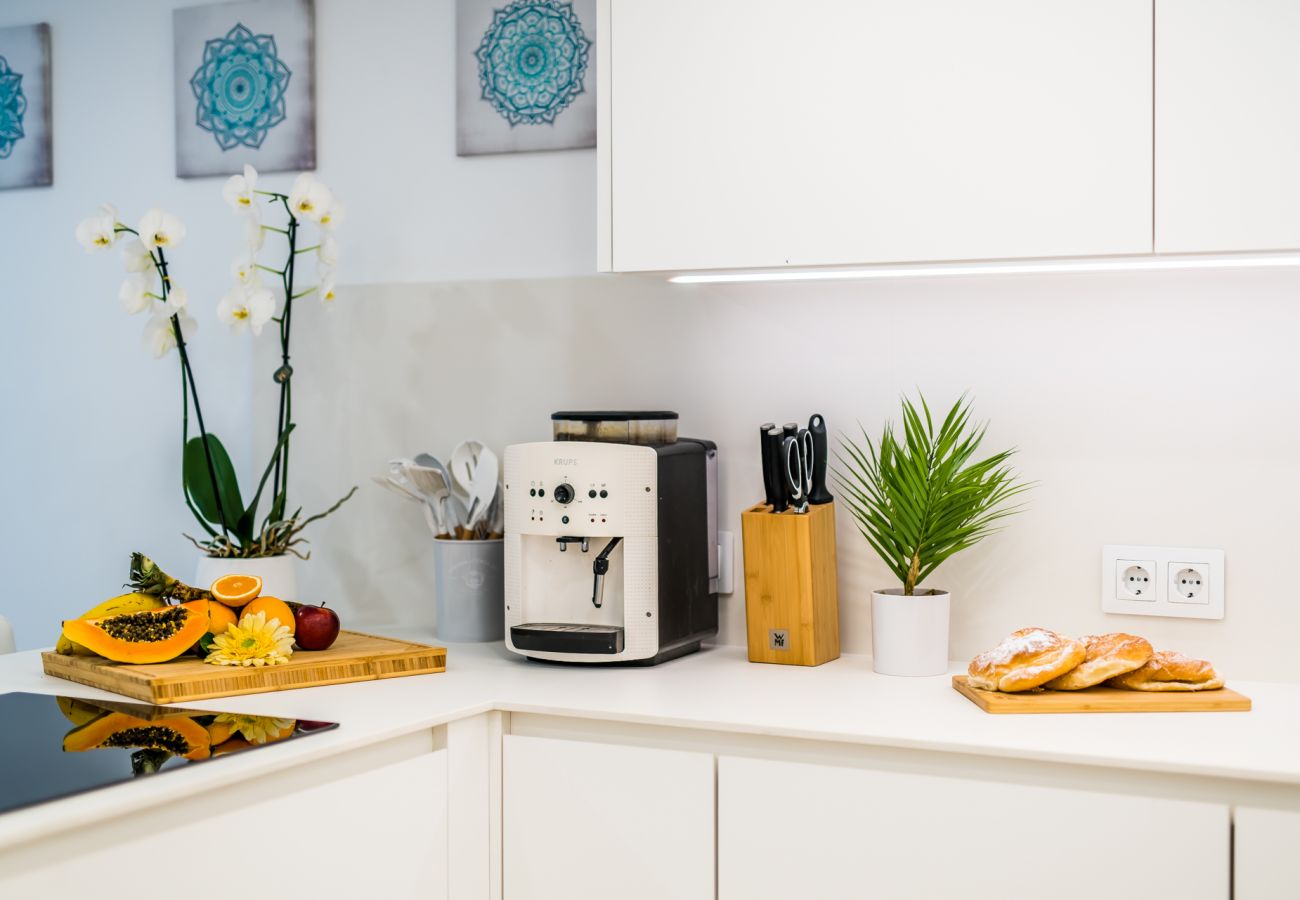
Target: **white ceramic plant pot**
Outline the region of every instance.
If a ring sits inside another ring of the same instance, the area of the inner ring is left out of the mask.
[[[199,559],[193,586],[207,590],[218,577],[229,574],[239,574],[257,576],[262,579],[262,594],[288,601],[298,601],[296,570],[297,558],[288,554],[276,556],[249,559],[203,557]]]
[[[943,590],[904,596],[901,588],[873,592],[871,608],[873,668],[876,673],[900,676],[930,676],[946,674],[948,665],[950,594]]]

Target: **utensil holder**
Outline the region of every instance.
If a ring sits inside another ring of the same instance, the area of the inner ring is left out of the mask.
[[[749,661],[814,666],[840,657],[834,503],[810,506],[806,513],[787,512],[775,513],[764,503],[741,513]]]
[[[435,629],[439,639],[448,642],[485,642],[504,640],[504,543],[503,539],[487,540],[462,540],[434,538],[436,617]]]

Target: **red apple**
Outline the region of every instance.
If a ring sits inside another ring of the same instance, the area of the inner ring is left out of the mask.
[[[295,612],[295,641],[300,649],[311,651],[328,649],[333,643],[340,632],[340,621],[337,614],[324,606],[300,605]]]

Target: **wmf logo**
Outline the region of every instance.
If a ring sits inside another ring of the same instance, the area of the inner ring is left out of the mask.
[[[788,629],[769,629],[769,648],[775,650],[788,650]]]

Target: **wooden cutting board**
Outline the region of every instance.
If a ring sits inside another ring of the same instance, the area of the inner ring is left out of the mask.
[[[1250,711],[1251,699],[1227,688],[1206,691],[1154,692],[1132,691],[1100,686],[1077,691],[1044,691],[1036,693],[1004,693],[980,690],[969,685],[967,676],[957,675],[952,678],[952,686],[987,713],[996,714],[1094,713],[1113,712],[1215,712]]]
[[[323,651],[296,651],[286,664],[269,667],[246,668],[210,665],[194,656],[159,664],[122,664],[91,656],[66,656],[50,651],[42,653],[44,673],[154,704],[172,704],[204,699],[441,672],[446,670],[446,649],[350,631],[341,631],[333,646]]]

